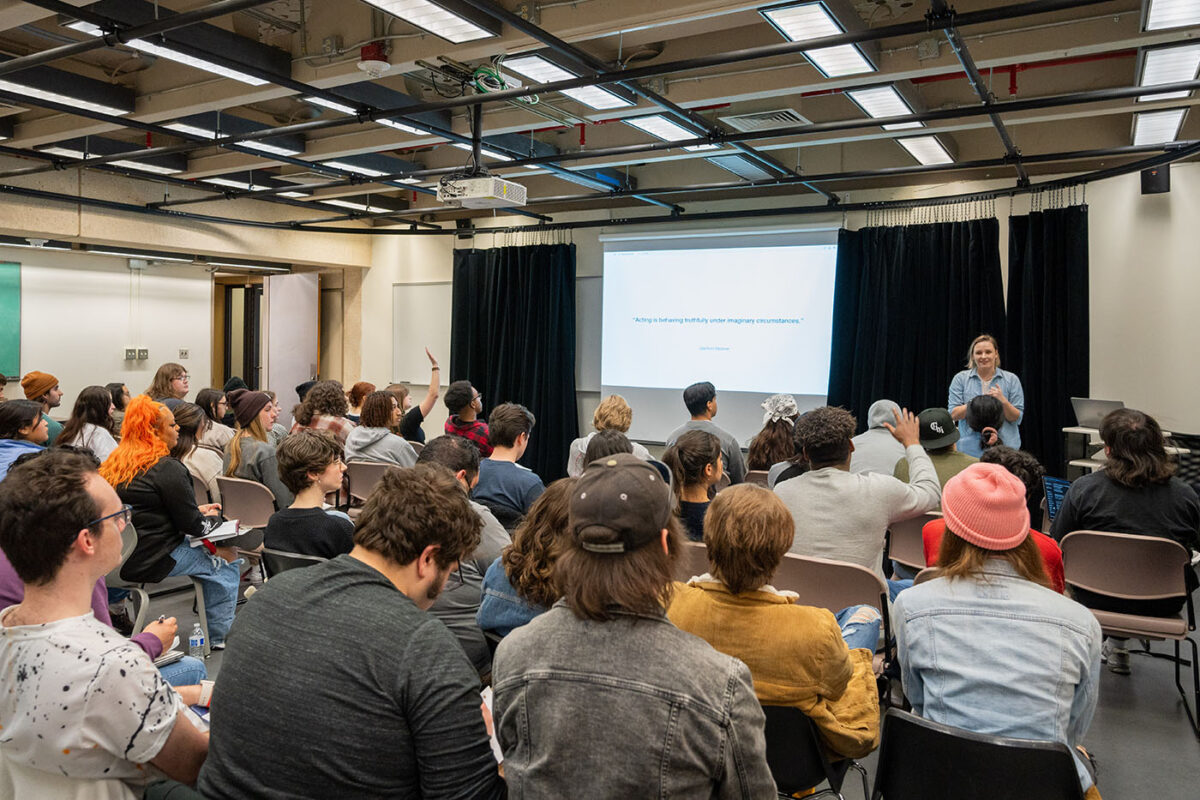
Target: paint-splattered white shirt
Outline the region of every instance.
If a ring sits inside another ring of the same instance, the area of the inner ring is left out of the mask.
[[[0,627],[0,748],[10,764],[55,775],[102,781],[116,779],[135,786],[143,784],[153,775],[146,763],[160,752],[172,729],[180,703],[178,696],[163,680],[144,651],[97,620],[90,611],[85,615],[39,625]],[[0,611],[0,623],[13,610]],[[51,784],[62,779],[48,776]]]

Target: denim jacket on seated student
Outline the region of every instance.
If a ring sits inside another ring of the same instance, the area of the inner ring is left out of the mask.
[[[617,454],[588,466],[571,495],[569,514],[572,542],[555,564],[556,580],[565,594],[549,611],[511,633],[499,644],[493,664],[495,730],[505,757],[505,774],[510,798],[585,797],[594,800],[658,797],[767,798],[777,794],[765,757],[764,718],[746,665],[673,626],[662,609],[681,537],[671,510],[671,492],[655,468],[630,454]]]
[[[1024,485],[999,464],[973,464],[946,483],[942,504],[947,527],[938,559],[946,576],[912,587],[896,596],[893,615],[904,689],[915,713],[931,720],[976,732],[1026,739],[1060,741],[1072,748],[1083,789],[1093,789],[1094,780],[1087,759],[1074,748],[1081,743],[1095,712],[1100,668],[1101,629],[1090,610],[1050,589],[1038,549],[1030,537]]]

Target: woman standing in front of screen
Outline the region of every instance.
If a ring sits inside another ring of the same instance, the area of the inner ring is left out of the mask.
[[[1003,407],[1004,422],[999,431],[1000,440],[1007,446],[1017,449],[1021,447],[1019,425],[1023,417],[1024,401],[1023,389],[1017,374],[1000,369],[1000,358],[996,338],[984,333],[973,340],[968,353],[968,368],[956,374],[949,387],[948,408],[960,431],[959,451],[978,457],[982,451],[979,433],[971,429],[965,421],[967,405],[972,398],[981,395],[990,395],[1000,401]]]

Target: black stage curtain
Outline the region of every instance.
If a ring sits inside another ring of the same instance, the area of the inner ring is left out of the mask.
[[[451,380],[468,379],[484,396],[485,414],[505,401],[525,404],[538,418],[522,463],[539,474],[546,483],[565,476],[569,445],[578,435],[575,389],[575,304],[576,254],[574,245],[559,244],[454,251],[451,357]]]
[[[1086,205],[1010,217],[1007,348],[1002,349],[1002,367],[1018,373],[1025,391],[1025,415],[1021,426],[1022,448],[1036,455],[1051,474],[1065,475],[1062,427],[1076,424],[1070,396],[1089,397],[1089,285],[1088,218]]]
[[[857,417],[860,430],[865,429],[867,411],[874,400],[890,399],[916,412],[928,407],[946,405],[951,377],[963,368],[970,340],[984,332],[998,336],[1004,354],[1004,297],[998,245],[999,223],[994,219],[839,231],[828,403],[850,409]]]

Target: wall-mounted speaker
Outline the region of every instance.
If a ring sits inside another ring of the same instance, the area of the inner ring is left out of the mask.
[[[1169,165],[1143,170],[1141,174],[1141,191],[1142,195],[1151,194],[1166,193],[1170,191],[1170,170]]]

